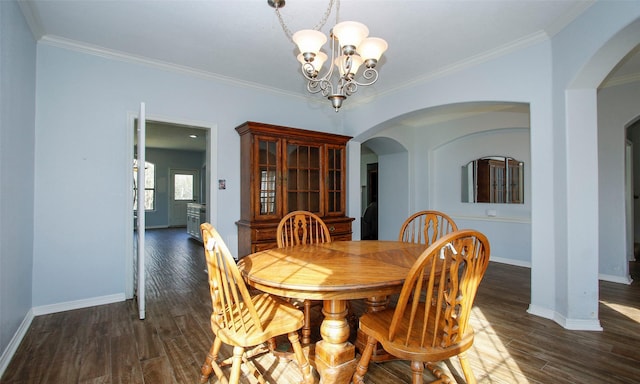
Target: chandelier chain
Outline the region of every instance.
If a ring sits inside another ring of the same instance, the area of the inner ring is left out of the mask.
[[[329,0],[329,4],[322,18],[313,28],[314,30],[319,31],[326,23],[330,15],[335,3],[336,9],[336,24],[338,23],[339,17],[340,0]],[[293,34],[291,30],[287,27],[277,5],[275,8],[275,12],[278,18],[280,24],[285,34],[293,44],[293,40],[292,38]]]

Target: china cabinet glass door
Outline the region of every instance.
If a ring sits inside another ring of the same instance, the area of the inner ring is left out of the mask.
[[[343,192],[345,189],[342,183],[342,170],[344,151],[342,147],[338,147],[328,146],[327,172],[327,210],[326,214],[329,215],[338,213],[342,214],[344,211],[344,197]]]
[[[300,144],[289,142],[286,147],[286,187],[287,185],[286,202],[287,212],[298,210],[304,210],[322,214],[321,189],[321,147],[316,145]]]
[[[278,141],[271,138],[257,138],[257,149],[258,153],[257,160],[257,175],[259,182],[259,186],[256,190],[259,195],[257,201],[259,206],[256,212],[262,217],[272,216],[277,217],[278,213],[278,208],[280,204],[279,197],[278,154]]]

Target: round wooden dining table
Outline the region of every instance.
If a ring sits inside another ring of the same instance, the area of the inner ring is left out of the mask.
[[[340,241],[321,244],[295,246],[261,251],[242,258],[237,265],[249,285],[262,291],[279,296],[307,300],[322,300],[324,318],[320,328],[321,340],[316,343],[313,362],[324,383],[349,383],[355,369],[356,359],[355,346],[348,341],[350,331],[346,317],[348,300],[366,299],[367,311],[382,310],[388,302],[388,296],[400,291],[410,268],[421,253],[426,249],[427,245],[392,241],[366,240],[362,241]]]

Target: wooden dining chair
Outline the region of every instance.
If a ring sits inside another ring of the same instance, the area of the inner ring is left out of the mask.
[[[401,227],[399,234],[398,241],[404,242],[419,243],[430,245],[438,239],[447,234],[458,230],[456,223],[449,216],[442,212],[431,210],[423,210],[415,213],[405,220]]]
[[[306,244],[326,243],[331,241],[331,237],[329,229],[322,219],[314,213],[306,211],[292,211],[283,217],[279,223],[276,234],[277,246],[280,248],[297,245]]]
[[[473,345],[474,335],[472,327],[468,324],[472,306],[479,285],[489,263],[490,248],[487,238],[482,234],[473,230],[461,230],[445,235],[425,250],[410,269],[399,297],[396,307],[364,314],[360,319],[359,329],[367,336],[366,346],[363,351],[352,380],[353,384],[363,384],[374,346],[379,342],[387,352],[398,358],[411,361],[412,384],[422,383],[424,366],[428,368],[438,380],[433,382],[444,383],[454,382],[436,363],[458,356],[465,379],[468,384],[477,383],[466,357],[466,351]]]
[[[215,336],[214,342],[201,369],[201,383],[206,383],[213,370],[221,383],[239,383],[242,362],[247,363],[247,368],[262,384],[266,381],[249,358],[256,355],[253,348],[251,356],[247,353],[248,348],[264,346],[266,342],[275,337],[286,334],[293,347],[295,358],[301,370],[304,384],[310,384],[315,381],[308,362],[303,352],[297,331],[302,327],[304,320],[303,313],[293,305],[280,298],[264,293],[251,296],[233,258],[218,232],[208,223],[202,223],[201,228],[208,271],[208,277],[212,302],[211,327]],[[220,363],[218,356],[223,343],[233,347],[233,355]],[[221,368],[231,364],[231,371],[228,380]]]
[[[314,213],[307,211],[292,211],[283,217],[279,223],[276,234],[278,248],[282,248],[295,245],[325,243],[331,242],[331,237],[329,229],[322,219]],[[304,300],[302,304],[305,320],[302,329],[302,342],[304,345],[311,343],[312,316],[312,307],[323,305],[321,301]]]

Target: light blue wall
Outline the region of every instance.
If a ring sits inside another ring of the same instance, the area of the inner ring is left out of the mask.
[[[227,179],[227,189],[218,192],[216,201],[210,203],[219,230],[234,253],[237,247],[237,230],[235,223],[239,218],[239,137],[234,128],[247,120],[260,121],[322,131],[341,131],[341,123],[332,108],[317,108],[305,99],[222,82],[209,77],[160,69],[147,65],[114,60],[41,43],[38,47],[37,66],[37,83],[36,144],[35,232],[39,234],[34,243],[34,269],[33,306],[42,306],[121,294],[125,289],[126,255],[131,253],[131,194],[132,128],[128,123],[129,116],[137,114],[140,102],[145,102],[147,118],[160,121],[195,121],[217,126],[218,148],[213,149],[217,178]],[[79,212],[91,212],[85,218]]]
[[[8,346],[13,349],[18,348],[16,344],[9,345],[22,322],[27,319],[32,307],[34,215],[34,153],[35,79],[36,44],[27,26],[17,3],[12,1],[0,1],[0,195],[0,350],[4,354]],[[3,358],[0,362],[0,375],[3,370]]]
[[[396,152],[398,153],[382,154],[378,156],[378,176],[379,180],[378,193],[378,240],[397,240],[399,229],[407,215],[402,217],[398,216],[397,211],[406,212],[408,209],[410,188],[409,175],[407,171],[408,157],[408,152]]]
[[[376,133],[376,140],[382,137],[392,138],[409,151],[404,153],[402,163],[387,164],[388,157],[382,156],[378,159],[381,169],[392,168],[391,175],[381,173],[380,209],[389,216],[384,216],[385,224],[391,224],[386,233],[395,239],[402,220],[414,212],[425,209],[433,209],[445,212],[453,218],[460,228],[472,228],[485,233],[492,244],[492,259],[518,265],[531,266],[531,175],[530,136],[528,107],[524,106],[521,112],[489,112],[473,117],[419,127],[403,127],[393,126]],[[480,157],[494,155],[510,156],[524,162],[525,204],[470,204],[461,201],[461,167],[470,161]],[[405,175],[407,186],[413,186],[413,191],[405,190],[405,186],[397,186],[399,175]],[[496,211],[496,217],[487,217],[488,208]],[[407,170],[412,170],[414,177],[409,179]],[[389,205],[388,212],[384,211],[387,200]],[[399,197],[407,200],[400,204]]]
[[[621,255],[626,254],[626,223],[620,219],[626,216],[625,195],[625,165],[624,148],[626,140],[626,133],[625,128],[640,117],[640,86],[638,82],[606,88],[598,91],[598,167],[600,171],[598,180],[599,190],[599,273],[612,279],[624,280],[620,278],[625,276],[626,258],[620,257],[615,258],[610,255]],[[633,168],[635,176],[633,181],[639,186],[640,180],[640,168],[637,163]],[[640,203],[639,199],[634,199],[636,206],[634,215],[640,219]],[[634,153],[640,153],[640,143],[634,142]],[[634,195],[640,194],[640,188],[635,188]],[[636,234],[640,229],[637,222],[635,228]]]
[[[434,208],[450,213],[460,228],[476,229],[484,233],[491,243],[491,256],[494,261],[498,260],[518,265],[531,266],[531,213],[530,144],[528,128],[504,128],[477,134],[472,134],[438,147],[432,155],[433,168],[439,171],[430,179],[433,192],[432,203]],[[485,156],[493,155],[509,156],[524,162],[524,204],[461,203],[461,167],[469,161]],[[496,217],[488,217],[487,210],[495,211]]]
[[[552,217],[554,236],[547,239],[554,247],[554,253],[536,252],[536,247],[543,239],[533,234],[532,303],[530,309],[535,314],[540,313],[536,308],[545,306],[554,310],[553,316],[558,322],[581,328],[589,322],[595,323],[598,316],[599,270],[601,257],[616,261],[611,263],[626,268],[626,252],[600,254],[600,243],[625,245],[625,231],[610,233],[611,238],[603,239],[599,233],[601,212],[596,208],[602,205],[598,179],[607,172],[617,172],[613,169],[605,168],[598,155],[598,110],[597,89],[615,67],[640,41],[640,2],[598,1],[581,16],[552,38],[552,91],[550,98],[553,106],[552,121],[553,130],[549,156],[554,159],[554,166],[548,170],[553,172],[552,205],[556,208]],[[605,204],[616,212],[620,221],[626,220],[621,198],[618,202],[608,199]],[[618,154],[624,159],[624,141],[620,140]],[[542,292],[535,288],[555,286],[555,291]],[[617,184],[620,191],[624,191],[624,182],[620,178],[621,183]],[[585,169],[598,170],[586,175]],[[534,216],[541,206],[534,206]],[[621,281],[629,276],[618,275]],[[547,282],[552,276],[554,284]],[[536,216],[533,220],[535,230]]]
[[[481,212],[472,212],[483,208],[458,205],[439,208],[440,202],[433,187],[435,179],[447,174],[455,175],[455,186],[460,182],[459,173],[442,172],[433,166],[435,149],[440,146],[476,132],[493,128],[512,128],[531,127],[530,138],[523,144],[529,146],[527,156],[531,156],[530,179],[531,191],[524,207],[508,208],[508,211],[519,210],[523,212],[508,213],[508,217],[519,217],[531,221],[530,212],[536,198],[541,200],[540,206],[553,195],[546,187],[536,192],[536,185],[551,185],[552,175],[541,170],[553,168],[553,160],[545,149],[550,146],[551,116],[551,107],[549,103],[550,83],[550,49],[548,41],[541,41],[512,53],[460,71],[452,75],[413,85],[394,94],[382,95],[349,114],[345,126],[350,129],[347,133],[354,136],[356,141],[363,142],[373,137],[382,136],[392,138],[406,147],[410,153],[407,166],[409,174],[409,199],[407,211],[396,210],[393,214],[398,216],[392,220],[396,222],[407,217],[410,212],[428,208],[441,209],[451,209],[456,216],[478,216]],[[502,118],[506,121],[496,121],[492,114],[489,121],[469,121],[455,127],[445,123],[435,127],[415,127],[412,131],[400,126],[404,120],[411,122],[412,113],[451,104],[473,103],[474,102],[508,102],[523,103],[530,106],[530,113],[522,123],[522,118]],[[552,216],[553,206],[538,213],[542,220]],[[467,162],[471,155],[460,153]],[[495,151],[491,148],[479,147],[478,150]],[[526,259],[531,257],[525,254],[517,259]],[[534,151],[541,151],[538,156],[534,158]],[[538,179],[533,178],[537,169]],[[458,191],[451,194],[459,197]]]
[[[610,200],[601,203],[598,194],[598,175],[610,171],[598,164],[596,87],[617,64],[640,40],[640,2],[609,2],[599,1],[561,32],[548,41],[544,36],[531,37],[529,46],[496,58],[487,57],[483,63],[412,84],[396,91],[382,94],[353,110],[346,118],[347,134],[353,135],[356,142],[363,142],[386,129],[394,130],[394,123],[410,117],[412,112],[442,105],[482,101],[526,102],[530,107],[531,183],[531,211],[532,313],[552,319],[571,329],[600,329],[597,319],[598,270],[601,258],[611,258],[603,264],[615,265],[608,277],[622,281],[627,278],[618,266],[624,265],[626,253],[600,253],[599,212],[595,207],[622,206]],[[408,161],[410,192],[409,208],[422,206],[431,178],[420,175],[419,162]],[[612,237],[604,240],[624,245],[624,231],[606,232]],[[352,206],[360,206],[355,194],[348,197]],[[410,158],[423,148],[409,146]],[[616,208],[617,222],[624,221],[624,213]],[[619,159],[623,159],[622,140],[617,148]],[[625,186],[618,179],[615,187],[621,192]],[[599,170],[585,175],[584,168]],[[426,200],[431,202],[432,197],[427,191]],[[406,212],[397,211],[396,215],[406,216]],[[425,143],[413,141],[418,146]],[[573,106],[567,111],[566,104]]]

